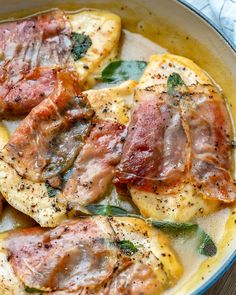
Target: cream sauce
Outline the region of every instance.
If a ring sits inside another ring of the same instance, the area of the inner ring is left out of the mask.
[[[10,135],[11,134],[17,129],[17,128],[20,122],[20,120],[13,120],[9,121],[7,120],[3,120],[2,122],[3,124],[7,129]]]

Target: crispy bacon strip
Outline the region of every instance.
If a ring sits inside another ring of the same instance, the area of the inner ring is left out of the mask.
[[[69,168],[78,154],[89,131],[90,127],[90,122],[93,115],[93,112],[86,98],[80,91],[76,74],[65,70],[57,72],[57,84],[51,96],[43,101],[31,111],[29,115],[25,118],[10,139],[8,143],[1,152],[2,159],[13,167],[22,176],[30,180],[37,182],[44,181],[59,174]]]
[[[107,219],[99,218],[83,218],[85,219],[67,221],[63,223],[55,229],[48,230],[38,227],[17,230],[12,232],[4,244],[9,253],[10,261],[16,274],[26,286],[43,290],[45,289],[58,291],[63,290],[68,292],[72,292],[82,288],[100,286],[109,279],[117,265],[119,251],[114,245],[115,240],[114,233]]]
[[[231,143],[232,133],[230,119],[222,97],[211,85],[195,85],[188,88],[187,92],[170,96],[165,93],[159,94],[141,90],[141,99],[133,113],[121,161],[116,172],[116,177],[114,182],[118,188],[129,185],[144,191],[153,192],[157,194],[167,194],[174,193],[186,182],[192,183],[204,197],[216,199],[226,202],[233,202],[236,198],[236,188],[230,175],[231,157]]]
[[[93,128],[73,166],[70,176],[65,186],[63,193],[64,197],[69,205],[69,207],[73,207],[76,211],[80,207],[96,201],[103,196],[109,189],[115,173],[115,166],[119,163],[121,155],[123,144],[126,134],[126,130],[124,125],[112,121],[96,120],[93,125]]]
[[[59,10],[55,10],[44,14],[35,16],[22,20],[0,24],[0,115],[3,119],[15,116],[21,116],[27,114],[30,110],[51,93],[56,76],[52,74],[52,68],[63,67],[71,67],[71,42],[70,38],[71,32],[70,24],[63,12]],[[29,84],[35,88],[36,87],[38,91],[29,88]],[[47,72],[46,66],[49,68]]]
[[[186,170],[188,157],[187,152],[187,138],[181,120],[178,107],[171,105],[168,100],[170,98],[165,94],[159,97],[153,97],[144,92],[144,99],[137,105],[132,115],[131,122],[129,126],[127,139],[124,146],[121,162],[118,167],[114,183],[118,186],[125,184],[131,185],[143,190],[158,193],[170,193],[175,191],[183,181],[186,175]],[[145,95],[148,95],[146,100]]]

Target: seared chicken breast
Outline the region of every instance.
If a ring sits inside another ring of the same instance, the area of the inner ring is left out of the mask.
[[[0,190],[5,198],[12,206],[35,219],[42,226],[53,226],[58,224],[60,220],[66,218],[66,214],[74,214],[78,211],[83,211],[85,206],[101,199],[110,193],[116,165],[119,163],[126,134],[126,127],[116,121],[127,122],[129,111],[127,97],[131,97],[134,90],[135,82],[131,81],[110,89],[105,89],[105,94],[117,101],[117,106],[110,117],[105,115],[104,119],[112,119],[113,114],[117,114],[117,120],[102,120],[102,115],[97,114],[98,118],[92,119],[94,113],[88,102],[94,103],[94,97],[101,98],[100,103],[107,104],[107,99],[102,90],[94,90],[91,95],[89,91],[82,94],[79,89],[79,83],[75,73],[60,70],[57,74],[57,85],[53,93],[32,110],[28,116],[23,120],[2,151],[0,164],[2,173],[2,177],[0,181]]]
[[[85,11],[71,15],[67,15],[62,11],[57,9],[48,12],[20,20],[8,22],[0,24],[0,58],[0,117],[6,119],[25,116],[38,104],[52,93],[56,84],[57,71],[64,68],[77,70],[81,88],[87,88],[91,86],[96,82],[95,77],[100,74],[101,70],[110,59],[114,58],[118,45],[121,29],[121,21],[119,17],[114,14],[103,11]]]
[[[80,91],[76,74],[65,70],[58,72],[57,78],[57,85],[54,91],[49,98],[43,101],[31,111],[29,115],[23,120],[6,145],[1,151],[0,170],[0,190],[4,197],[12,206],[35,219],[42,226],[55,226],[63,217],[65,219],[66,207],[62,206],[56,195],[56,191],[53,187],[60,187],[61,183],[60,175],[72,165],[83,145],[91,126],[91,120],[94,114],[86,98]]]
[[[92,87],[96,82],[96,78],[99,78],[104,67],[113,59],[117,56],[119,42],[121,31],[121,20],[119,16],[110,12],[101,10],[85,10],[78,13],[68,15],[72,27],[72,31],[78,34],[82,34],[89,37],[91,44],[86,53],[79,59],[75,61],[75,66],[78,76],[80,80],[80,84],[83,89],[88,89]]]
[[[100,119],[107,120],[115,121],[124,125],[129,125],[131,111],[134,105],[134,93],[137,82],[133,80],[129,80],[120,84],[120,85],[109,88],[95,89],[91,89],[84,92],[97,115]]]
[[[4,147],[7,142],[9,138],[9,135],[7,129],[3,126],[5,125],[0,124],[0,131],[1,135],[0,140],[0,150]],[[0,193],[0,219],[2,214],[3,208],[4,199],[2,195]]]
[[[168,239],[161,233],[149,227],[144,221],[133,218],[121,218],[91,217],[66,221],[54,229],[48,230],[37,227],[17,230],[10,232],[1,236],[0,249],[0,267],[1,279],[0,290],[5,294],[25,294],[24,290],[28,288],[34,288],[45,294],[89,294],[93,293],[100,294],[124,294],[124,292],[135,295],[140,293],[145,294],[158,294],[178,280],[182,273],[182,268],[174,252],[170,249]]]
[[[124,146],[121,162],[118,167],[115,182],[121,191],[128,188],[133,200],[143,215],[160,219],[166,219],[178,221],[185,221],[197,216],[212,212],[223,203],[229,203],[235,201],[236,189],[230,174],[232,132],[230,119],[222,95],[207,75],[190,60],[167,54],[151,57],[149,64],[137,88],[135,97],[138,102],[133,112],[128,130],[128,136]],[[180,85],[176,85],[178,89],[174,89],[169,76],[180,80]]]
[[[0,71],[1,75],[0,88],[0,117],[5,118],[19,117],[28,113],[35,106],[49,95],[53,90],[55,83],[57,67],[72,67],[70,35],[71,31],[70,24],[64,12],[56,10],[42,14],[34,16],[29,18],[11,22],[3,23],[0,26],[0,48],[1,54]]]

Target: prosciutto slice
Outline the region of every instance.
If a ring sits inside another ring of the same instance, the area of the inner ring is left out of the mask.
[[[142,294],[146,295],[151,294],[160,294],[160,290],[161,288],[159,282],[157,282],[157,276],[151,267],[147,265],[140,263],[135,263],[137,264],[132,264],[119,274],[112,280],[110,285],[106,288],[104,294],[108,295],[112,295],[131,294],[131,295]]]
[[[93,123],[93,128],[73,166],[68,180],[63,191],[63,195],[69,206],[79,210],[80,207],[96,201],[105,195],[109,189],[113,178],[115,174],[115,166],[119,163],[122,151],[123,144],[126,134],[126,129],[124,125],[112,121],[96,120]]]
[[[7,114],[13,117],[16,117],[28,114],[31,110],[31,109],[37,105],[51,94],[55,86],[57,74],[57,69],[44,67],[37,67],[31,71],[26,75],[24,79],[15,84],[11,91],[2,99],[0,101],[0,112],[4,112],[3,118]]]
[[[195,85],[190,87],[183,93],[178,93],[174,95],[149,93],[148,90],[140,90],[140,100],[133,113],[128,131],[128,136],[124,148],[121,160],[116,173],[115,183],[118,187],[131,186],[141,190],[161,194],[177,193],[184,183],[192,183],[197,190],[202,193],[205,198],[217,199],[227,203],[236,200],[236,188],[230,175],[231,161],[231,144],[232,132],[230,119],[222,96],[210,85]]]
[[[71,54],[71,39],[70,41],[71,31],[70,24],[63,12],[59,10],[55,10],[44,14],[13,22],[4,23],[0,24],[0,117],[6,118],[25,115],[35,106],[52,92],[56,80],[51,68],[63,67],[72,67]],[[30,85],[37,89],[35,92]]]
[[[198,92],[194,93],[188,98],[192,102],[188,104],[189,107],[182,106],[183,116],[188,123],[189,129],[189,134],[191,142],[191,164],[190,177],[193,183],[197,186],[199,191],[203,193],[204,196],[228,202],[234,201],[236,197],[236,187],[230,174],[231,164],[231,143],[232,135],[231,124],[229,116],[222,97],[219,93],[209,86],[198,89]]]
[[[7,144],[1,152],[1,158],[15,169],[21,176],[26,178],[35,182],[40,182],[58,175],[69,168],[73,163],[83,145],[85,139],[90,129],[91,121],[94,113],[89,104],[86,97],[82,95],[79,88],[77,75],[66,70],[62,70],[57,73],[57,83],[53,92],[50,97],[44,100],[30,112],[30,114],[24,119]]]
[[[150,93],[143,92],[143,99],[136,107],[133,112],[130,125],[128,129],[128,136],[124,146],[121,162],[118,167],[116,174],[116,178],[114,182],[118,187],[124,184],[135,186],[142,190],[158,193],[171,193],[177,190],[186,177],[188,154],[188,147],[187,136],[182,124],[179,108],[169,101],[169,97],[165,94],[156,97],[150,96]]]

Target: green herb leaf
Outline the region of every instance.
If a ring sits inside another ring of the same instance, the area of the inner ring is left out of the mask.
[[[85,207],[92,215],[115,216],[119,216],[132,217],[139,218],[143,220],[154,227],[160,230],[170,234],[183,234],[193,232],[195,232],[200,240],[198,249],[200,254],[207,256],[213,256],[217,253],[217,248],[210,236],[203,231],[203,230],[199,228],[198,224],[190,223],[178,223],[167,221],[158,221],[150,219],[146,219],[140,215],[133,214],[119,207],[108,205],[92,204]],[[133,242],[127,241],[121,241],[121,247],[129,247]]]
[[[62,187],[64,187],[64,186],[67,182],[71,176],[74,170],[72,169],[74,168],[70,168],[65,172],[63,173],[62,178]]]
[[[61,191],[58,189],[54,188],[50,185],[48,181],[46,181],[45,184],[47,191],[49,197],[54,197]]]
[[[85,208],[92,214],[96,215],[111,216],[128,216],[129,214],[127,211],[119,207],[109,205],[91,204],[92,205],[87,205]]]
[[[117,246],[124,252],[129,255],[132,255],[138,251],[137,247],[130,241],[128,240],[117,241]]]
[[[201,230],[200,235],[200,244],[198,250],[199,248],[199,253],[203,255],[211,257],[217,254],[217,248],[215,244],[211,238],[205,231]]]
[[[177,234],[187,232],[194,231],[198,229],[198,225],[197,224],[187,223],[178,223],[166,221],[151,221],[152,226],[161,230],[168,233]]]
[[[85,55],[92,44],[92,42],[89,36],[84,34],[74,32],[73,31],[71,35],[72,43],[72,50],[71,50],[74,61],[76,61],[78,60]]]
[[[38,289],[34,288],[33,288],[26,286],[25,289],[26,292],[29,293],[38,293],[42,294],[42,291]]]
[[[102,72],[102,79],[104,82],[115,83],[128,80],[130,79],[135,80],[139,80],[139,79],[143,73],[147,65],[147,62],[143,61],[124,61],[118,60],[120,61],[115,61],[110,63]]]
[[[167,91],[169,95],[174,95],[176,91],[176,88],[179,86],[185,86],[185,84],[181,77],[178,73],[173,72],[168,78],[167,83]]]

